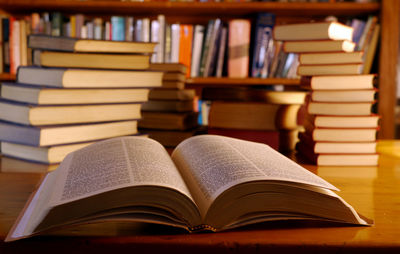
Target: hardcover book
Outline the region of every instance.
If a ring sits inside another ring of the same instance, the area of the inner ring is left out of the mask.
[[[275,40],[281,40],[286,41],[293,40],[346,40],[351,41],[353,34],[353,28],[349,26],[342,24],[338,22],[312,22],[308,23],[302,23],[279,25],[275,26],[273,33]]]
[[[137,88],[131,89],[84,89],[70,89],[52,88],[40,86],[33,86],[7,82],[3,82],[1,88],[1,97],[8,100],[25,103],[41,105],[56,105],[79,104],[96,104],[119,103],[124,103],[143,102],[148,101],[149,89],[141,89]]]
[[[111,104],[85,105],[41,105],[20,103],[3,100],[0,100],[0,119],[11,122],[28,125],[37,126],[51,125],[83,123],[106,122],[123,120],[140,119],[141,117],[141,112],[140,112],[142,104],[138,103]]]
[[[107,88],[150,87],[160,87],[162,84],[163,72],[159,71],[138,71],[116,70],[83,69],[67,68],[43,68],[31,66],[25,66],[23,67],[19,67],[16,78],[18,83],[23,83],[31,85],[65,88]]]
[[[74,53],[68,52],[46,51],[33,50],[33,64],[37,66],[50,67],[82,68],[105,69],[117,69],[126,70],[147,69],[150,65],[150,55],[140,54],[117,54],[95,53]]]
[[[118,42],[119,38],[114,38],[117,39],[113,41],[105,40],[95,40],[75,38],[68,37],[52,36],[41,35],[37,34],[33,34],[28,37],[28,46],[31,48],[43,50],[51,50],[69,52],[94,52],[101,53],[99,52],[108,53],[153,53],[154,51],[155,43],[143,42],[135,42],[119,41]],[[122,18],[120,17],[114,17],[117,18]]]
[[[335,187],[266,145],[226,137],[210,135],[200,135],[188,139],[179,144],[170,157],[162,145],[151,139],[132,137],[111,139],[91,145],[70,154],[63,160],[58,169],[47,174],[31,197],[7,236],[6,241],[11,241],[39,234],[44,234],[49,230],[64,226],[83,223],[108,221],[118,219],[155,223],[173,226],[186,229],[191,232],[204,230],[220,231],[265,221],[281,220],[316,219],[350,225],[367,225],[371,222],[361,218],[353,208],[334,192]]]
[[[0,122],[0,141],[36,146],[46,146],[63,144],[83,142],[97,140],[126,135],[132,135],[137,133],[137,120],[132,120],[130,121],[122,121],[90,124],[70,125],[63,125],[39,127],[22,125],[1,121]]]

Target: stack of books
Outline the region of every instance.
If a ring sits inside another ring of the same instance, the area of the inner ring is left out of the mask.
[[[0,113],[0,137],[2,154],[23,159],[45,163],[58,163],[70,152],[83,147],[97,140],[119,136],[138,134],[137,127],[137,120],[141,118],[141,111],[142,103],[147,101],[150,88],[161,87],[163,72],[149,70],[149,60],[155,45],[150,43],[121,42],[86,40],[58,37],[31,35],[29,39],[28,46],[33,50],[35,66],[19,67],[15,83],[3,83],[1,90]]]
[[[162,71],[164,74],[162,80],[162,87],[151,90],[149,94],[149,101],[143,104],[142,111],[142,118],[139,122],[140,131],[149,135],[149,137],[158,141],[166,147],[171,148],[176,146],[185,139],[197,134],[198,129],[197,97],[194,89],[185,89],[186,74],[188,69],[184,64],[165,64],[151,64],[150,69],[156,71]]]
[[[274,91],[264,88],[242,87],[233,87],[229,89],[223,88],[207,87],[203,89],[202,96],[204,100],[211,101],[208,117],[208,133],[243,139],[245,140],[264,143],[279,151],[284,152],[293,150],[299,128],[300,114],[302,106],[305,100],[306,93],[301,91]]]
[[[306,100],[306,115],[304,123],[305,132],[300,133],[297,148],[299,154],[316,164],[325,166],[378,165],[378,156],[376,152],[376,133],[378,129],[378,115],[372,114],[372,108],[375,103],[376,90],[374,86],[374,74],[363,74],[363,51],[354,51],[355,44],[352,40],[353,28],[336,22],[326,22],[322,23],[315,23],[284,25],[276,28],[275,33],[276,39],[283,40],[287,51],[299,53],[300,64],[297,71],[301,76],[301,85],[311,91]]]

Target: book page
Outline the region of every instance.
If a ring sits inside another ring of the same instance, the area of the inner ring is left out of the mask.
[[[171,160],[167,152],[162,145],[153,140],[141,137],[125,137],[106,140],[84,148],[67,156],[65,160],[60,164],[60,173],[57,181],[59,185],[52,196],[51,205],[57,205],[112,190],[125,187],[143,185],[148,185],[163,186],[173,188],[186,195],[191,199],[190,193],[174,164]]]
[[[303,183],[331,189],[336,189],[335,187],[284,156],[268,146],[263,144],[225,137],[212,135],[199,135],[186,140],[179,145],[172,154],[172,158],[186,181],[195,200],[198,205],[204,219],[204,217],[208,208],[218,195],[234,185],[256,180],[273,180]]]

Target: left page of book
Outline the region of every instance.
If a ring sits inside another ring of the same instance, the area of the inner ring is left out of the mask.
[[[92,220],[111,219],[113,215],[121,217],[130,215],[130,219],[159,223],[176,226],[186,227],[186,221],[195,221],[199,216],[195,205],[188,189],[166,150],[156,141],[140,137],[125,137],[106,140],[84,148],[67,156],[57,170],[48,174],[30,203],[10,238],[20,238],[38,232],[66,224],[85,222]],[[149,213],[146,219],[139,216],[145,213]]]

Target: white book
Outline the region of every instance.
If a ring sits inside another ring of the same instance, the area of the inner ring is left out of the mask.
[[[93,22],[94,22],[94,39],[98,40],[102,40],[103,38],[103,22],[102,18],[95,18]]]
[[[192,56],[191,73],[191,77],[198,77],[199,75],[199,71],[200,65],[201,55],[203,44],[204,33],[205,27],[201,25],[196,25],[195,28],[194,32],[193,47]]]
[[[172,24],[171,27],[171,63],[178,63],[179,61],[179,56],[180,38],[180,25],[178,24]]]
[[[145,42],[150,42],[150,19],[148,18],[144,18],[142,21],[142,41]]]
[[[151,58],[151,62],[154,63],[160,63],[162,62],[158,62],[159,58],[158,56],[160,52],[159,47],[160,49],[160,43],[159,45],[160,40],[159,35],[160,35],[159,31],[160,29],[160,25],[158,20],[155,20],[151,21],[151,42],[156,43],[158,43],[157,44],[154,49],[154,52]]]
[[[165,47],[165,39],[166,25],[165,16],[163,15],[158,15],[157,19],[158,19],[159,26],[158,33],[159,46],[157,48],[157,62],[160,63],[164,63]]]

